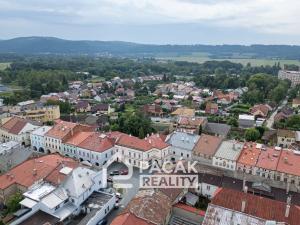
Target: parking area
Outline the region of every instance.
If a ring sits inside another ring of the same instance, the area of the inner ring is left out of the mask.
[[[132,188],[121,189],[121,190],[118,189],[116,190],[122,194],[122,198],[119,203],[120,203],[120,207],[117,209],[112,210],[109,215],[108,213],[107,219],[109,225],[113,219],[123,210],[131,200],[137,193],[139,189],[139,182],[140,172],[138,168],[134,168],[133,172],[133,176],[128,180],[124,181],[118,181],[114,180],[113,182],[116,187],[118,186],[118,183],[120,183],[124,182],[132,184]],[[123,171],[127,169],[126,165],[119,163],[116,162],[114,163],[108,167],[108,176],[111,172],[116,171]],[[143,171],[142,174],[146,174],[149,172],[147,171]]]

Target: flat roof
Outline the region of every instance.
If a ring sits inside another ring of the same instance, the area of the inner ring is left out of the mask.
[[[59,219],[53,216],[42,211],[39,211],[34,214],[19,224],[20,225],[42,225],[40,224],[54,225],[58,224],[59,220]]]
[[[112,194],[101,192],[93,192],[93,194],[83,203],[87,206],[86,207],[90,209],[90,213],[89,213],[82,219],[78,225],[86,225],[91,218],[93,218],[96,213],[100,210],[114,197]]]
[[[255,118],[253,115],[241,114],[240,116],[239,114],[239,119],[249,120],[253,120],[254,122]]]

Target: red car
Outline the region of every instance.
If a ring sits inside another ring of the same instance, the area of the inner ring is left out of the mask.
[[[120,175],[128,175],[128,170],[126,169],[122,170],[120,170]]]

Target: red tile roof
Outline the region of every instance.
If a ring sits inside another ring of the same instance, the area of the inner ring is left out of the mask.
[[[154,134],[146,138],[146,142],[147,140],[151,145],[154,148],[162,150],[163,149],[168,147],[170,145],[163,141],[163,140],[159,134]]]
[[[282,150],[279,160],[277,168],[278,171],[284,173],[300,176],[300,155],[294,153],[293,151],[289,150]]]
[[[1,126],[1,130],[2,129],[10,133],[15,134],[19,134],[22,129],[24,128],[28,121],[22,118],[17,117],[13,117],[10,119],[5,123]]]
[[[289,215],[290,216],[286,217],[285,216],[286,203],[266,198],[251,194],[238,191],[231,189],[221,188],[215,195],[211,202],[211,204],[219,206],[236,211],[241,212],[242,201],[246,201],[246,205],[244,213],[260,218],[267,220],[274,220],[278,222],[285,222],[290,225],[299,225],[300,217],[300,207],[296,205],[291,205]]]
[[[256,148],[256,143],[245,143],[245,144],[241,152],[237,161],[237,163],[244,165],[253,166],[255,166],[257,162],[259,156],[261,152],[261,149]]]
[[[268,115],[270,108],[270,106],[262,104],[257,105],[253,106],[250,110],[250,113],[253,115],[259,115],[265,117]]]
[[[57,120],[55,126],[54,124],[53,128],[48,131],[45,135],[48,136],[59,139],[65,138],[64,137],[75,128],[77,124],[75,123],[59,120]]]
[[[99,134],[101,133],[94,132],[93,134],[88,137],[77,146],[84,149],[86,149],[97,152],[103,152],[113,147],[114,145],[114,141],[110,138],[103,134]]]
[[[77,146],[82,142],[87,139],[87,138],[93,134],[93,132],[79,132],[75,134],[65,141],[65,144]]]
[[[193,150],[193,154],[198,155],[202,154],[204,155],[213,156],[222,142],[222,138],[214,136],[203,134],[202,134],[195,146]]]
[[[127,213],[123,213],[114,218],[110,225],[154,225],[154,223],[148,222],[140,218],[139,218],[132,213],[128,212]]]
[[[189,206],[185,204],[181,203],[178,203],[173,206],[174,207],[179,208],[189,212],[192,212],[193,213],[204,217],[205,215],[205,211],[195,208],[191,206]]]
[[[261,153],[258,159],[256,166],[257,167],[269,170],[273,170],[274,171],[276,170],[279,159],[281,152],[282,151],[278,151],[273,148],[268,148],[264,151],[261,151]]]
[[[44,180],[54,185],[58,185],[62,183],[65,179],[68,176],[60,172],[63,167],[76,168],[79,166],[79,163],[75,161],[65,161],[62,163],[58,164],[58,166],[44,178]]]
[[[14,184],[18,184],[25,187],[29,187],[35,182],[46,177],[62,162],[69,161],[74,162],[74,160],[70,158],[66,158],[55,154],[51,154],[53,155],[48,155],[33,159],[30,159],[20,164],[4,174],[0,176],[0,189],[5,189],[10,186]]]
[[[140,139],[136,137],[125,134],[121,135],[119,135],[121,136],[117,139],[116,144],[122,146],[138,150],[143,151],[147,151],[151,149],[152,149],[152,145],[147,141],[143,139]]]

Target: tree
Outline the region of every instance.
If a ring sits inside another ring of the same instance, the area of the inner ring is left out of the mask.
[[[230,117],[227,122],[227,124],[234,127],[238,127],[238,122],[236,118],[232,117]]]
[[[255,141],[259,139],[260,137],[260,133],[257,129],[253,128],[248,128],[245,133],[245,139],[248,141]]]
[[[19,207],[21,207],[19,203],[22,201],[23,197],[21,193],[19,192],[17,192],[17,193],[11,196],[8,200],[6,204],[7,208],[7,213],[11,213],[15,212],[21,208]]]
[[[145,137],[144,131],[143,127],[140,127],[139,130],[139,138],[141,138],[141,139]]]
[[[199,128],[198,134],[201,135],[203,130],[202,125],[200,125]]]

